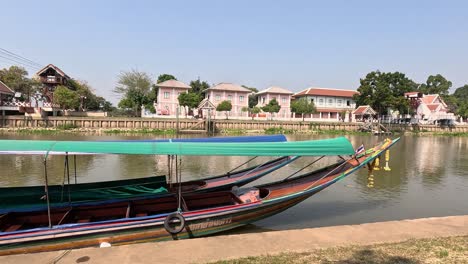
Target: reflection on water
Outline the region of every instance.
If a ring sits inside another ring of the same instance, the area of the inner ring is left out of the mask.
[[[292,208],[278,215],[260,221],[241,230],[240,232],[279,229],[311,227],[369,222],[421,217],[468,214],[468,197],[468,137],[428,137],[405,136],[391,149],[390,172],[381,170],[374,173],[374,188],[367,188],[367,170],[363,169]],[[77,156],[77,182],[89,182],[141,177],[165,174],[167,170],[167,156],[117,155],[97,155],[95,156]],[[0,186],[11,186],[38,185],[43,184],[43,159],[39,156],[0,155]],[[182,158],[182,172],[185,180],[196,179],[220,174],[233,169],[249,159],[249,157],[230,157],[194,156]],[[109,136],[65,135],[60,136],[48,135],[0,135],[0,138],[32,139],[91,140],[110,140],[136,138],[147,138],[151,136],[131,137],[119,135]],[[251,184],[254,185],[284,178],[312,162],[314,158],[303,157],[291,164]],[[64,159],[59,156],[51,156],[48,161],[48,170],[51,183],[61,184],[63,180]],[[355,147],[364,144],[370,147],[384,138],[373,136],[347,136]],[[289,135],[288,140],[305,140],[334,137],[324,135]],[[301,174],[337,161],[336,156],[320,160]],[[265,157],[260,157],[242,167],[252,166],[269,160]]]

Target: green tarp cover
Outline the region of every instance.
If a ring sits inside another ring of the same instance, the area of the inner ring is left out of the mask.
[[[354,150],[350,142],[344,136],[339,138],[319,140],[287,142],[230,143],[199,143],[177,142],[114,142],[92,141],[53,141],[31,140],[0,140],[0,153],[7,154],[62,154],[66,152],[71,153],[116,154],[168,155],[225,156],[311,156],[334,155],[341,155],[354,154]]]

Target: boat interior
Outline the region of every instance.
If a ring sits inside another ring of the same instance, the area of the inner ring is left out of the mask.
[[[138,199],[127,201],[68,207],[51,207],[51,221],[53,226],[77,223],[88,223],[104,221],[149,216],[175,212],[178,208],[178,200],[176,195],[166,197]],[[252,202],[253,197],[260,199],[268,195],[268,189],[259,190],[256,188],[252,188],[247,192],[237,195],[230,191],[226,191],[195,194],[186,194],[182,195],[182,211],[188,211],[208,209],[224,206],[233,205]],[[11,212],[0,215],[0,232],[11,232],[49,226],[47,209],[29,212]]]
[[[203,193],[194,193],[182,194],[181,205],[183,211],[204,210],[224,206],[255,202],[267,198],[274,198],[279,197],[300,191],[329,182],[348,169],[358,164],[358,160],[349,160],[346,163],[338,162],[327,167],[279,182],[266,184],[251,188],[243,188],[230,191],[223,191]],[[72,207],[51,207],[51,221],[53,226],[66,224],[81,223],[90,223],[103,221],[114,220],[150,216],[175,212],[178,208],[178,202],[177,195],[174,194],[163,197],[151,198],[143,198],[121,201],[105,202],[83,205],[76,205]],[[49,224],[47,210],[37,210],[39,211],[19,212],[11,212],[0,215],[0,232],[10,232],[48,226]]]

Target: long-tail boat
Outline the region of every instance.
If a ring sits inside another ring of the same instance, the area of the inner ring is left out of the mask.
[[[310,173],[255,187],[216,192],[184,194],[180,193],[165,197],[132,199],[84,204],[66,207],[50,207],[46,210],[6,213],[0,216],[0,255],[26,253],[94,246],[106,242],[116,245],[132,243],[197,237],[211,234],[241,226],[281,212],[311,196],[366,165],[372,170],[376,158],[400,139],[387,140],[359,154],[355,153],[349,141],[343,138],[326,140],[278,143],[244,144],[234,144],[223,149],[210,149],[205,146],[189,143],[182,143],[172,148],[163,144],[158,147],[143,147],[138,153],[193,155],[198,152],[207,155],[238,155],[253,156],[261,154],[266,155],[296,155],[301,156],[352,155],[350,158]],[[70,151],[76,148],[80,151],[92,152],[123,153],[111,145],[105,146],[85,143],[81,146],[49,142],[34,143],[27,148],[37,150],[52,149],[56,151]],[[22,142],[0,142],[0,149],[22,149],[29,145]],[[125,149],[126,155],[137,150]]]
[[[48,186],[49,191],[48,195],[50,204],[57,206],[63,204],[105,200],[140,196],[157,195],[165,195],[173,189],[166,181],[166,175],[141,178],[87,183],[80,183]],[[245,185],[278,169],[288,164],[298,158],[286,156],[269,161],[262,164],[256,165],[243,169],[237,169],[246,163],[244,163],[228,172],[220,175],[197,180],[188,181],[181,184],[182,192],[202,192],[228,190],[235,186],[239,187]],[[28,186],[26,187],[0,187],[0,213],[13,210],[20,211],[24,211],[47,206],[45,199],[44,186]],[[283,135],[272,135],[268,136],[250,136],[173,139],[139,140],[104,141],[105,142],[125,142],[129,143],[140,142],[189,142],[212,143],[238,143],[261,142],[285,142],[287,138]],[[28,152],[3,152],[10,154],[20,155]]]

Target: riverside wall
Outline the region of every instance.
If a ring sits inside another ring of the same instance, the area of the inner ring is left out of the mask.
[[[0,127],[16,129],[25,128],[59,128],[67,126],[85,129],[131,130],[136,129],[151,129],[166,130],[170,129],[191,130],[207,130],[208,126],[207,122],[203,120],[191,119],[181,119],[178,121],[174,119],[138,118],[112,117],[54,117],[40,118],[20,116],[0,116]],[[262,131],[273,128],[280,128],[285,130],[298,131],[335,131],[339,130],[348,131],[359,131],[362,125],[361,123],[341,122],[314,122],[288,121],[246,120],[226,120],[213,120],[209,127],[211,131],[213,127],[218,131],[241,130]],[[399,131],[403,132],[407,131],[461,133],[468,133],[468,125],[459,125],[451,127],[443,127],[434,125],[383,124],[389,131]]]

